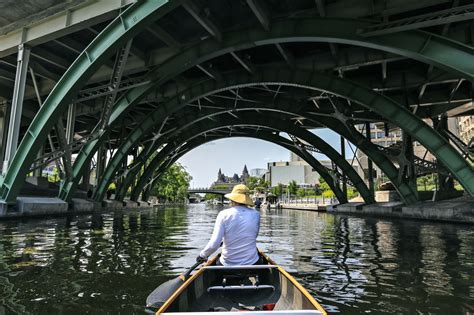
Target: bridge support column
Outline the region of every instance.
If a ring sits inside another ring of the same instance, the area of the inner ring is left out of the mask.
[[[11,109],[11,102],[7,101],[3,101],[5,102],[0,103],[0,161],[4,160],[5,149],[8,132],[8,128],[9,120]]]
[[[88,191],[89,191],[90,187],[90,183],[91,167],[91,162],[88,162],[86,166],[82,175],[82,185],[83,190]],[[92,196],[87,196],[90,197]]]
[[[446,175],[446,168],[437,160],[437,189],[434,193],[432,200],[437,201],[450,198],[458,194],[454,186],[454,179],[451,177]],[[433,127],[443,136],[449,141],[448,137],[445,135],[448,130],[448,120],[447,116],[443,115],[442,116],[433,120]]]
[[[75,125],[76,109],[76,103],[75,105],[74,103],[69,106],[67,115],[66,132],[66,140],[68,145],[72,145],[71,144],[74,140],[74,129]]]
[[[11,161],[17,149],[18,144],[23,102],[28,65],[30,53],[30,48],[22,44],[18,46],[17,67],[12,101],[8,132],[6,142],[5,152],[3,164],[2,173],[6,174]]]
[[[102,144],[98,150],[97,153],[97,157],[96,176],[96,184],[97,186],[99,182],[102,177],[105,170],[106,164],[106,149],[104,145]]]
[[[404,173],[404,178],[400,180],[405,180],[407,184],[413,188],[413,191],[417,191],[417,176],[415,170],[414,163],[413,165],[414,157],[413,140],[411,136],[402,130],[403,153],[407,161],[411,162],[407,165],[405,170],[401,170],[402,173]]]
[[[42,162],[40,159],[35,166],[35,168],[33,174],[36,177],[41,177],[42,175],[42,167],[39,166],[43,163]],[[38,153],[37,158],[39,159],[43,156],[44,152],[44,146],[42,146]]]
[[[371,159],[367,156],[367,165],[368,163],[367,169],[367,174],[369,191],[375,199],[375,188],[373,174],[373,163]],[[368,121],[365,125],[366,138],[370,141],[371,141],[371,133],[370,124]]]
[[[133,161],[136,161],[138,156],[138,149],[136,148],[134,148],[132,152]],[[134,178],[131,184],[131,190],[133,191],[136,186],[136,182],[137,180],[138,179]]]
[[[344,170],[341,169],[342,177],[342,189],[343,193],[346,198],[348,197],[347,186],[347,178]],[[344,161],[345,159],[346,161],[345,144],[345,138],[342,136],[340,136],[341,151],[341,155]]]

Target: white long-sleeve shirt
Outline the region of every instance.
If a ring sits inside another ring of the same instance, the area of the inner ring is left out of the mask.
[[[260,221],[260,214],[257,210],[243,206],[235,206],[220,212],[217,217],[212,235],[210,240],[204,249],[200,254],[201,257],[207,257],[219,248],[220,243],[223,241],[222,251],[220,260],[223,265],[251,265],[257,262],[259,257],[256,245],[256,239],[259,233]]]

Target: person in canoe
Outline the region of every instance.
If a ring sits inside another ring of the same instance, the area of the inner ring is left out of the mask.
[[[249,195],[249,190],[247,186],[240,184],[233,187],[232,192],[224,196],[231,201],[231,207],[220,212],[217,217],[211,238],[206,246],[197,257],[196,261],[205,262],[211,253],[217,250],[223,241],[222,251],[219,259],[217,265],[231,266],[232,265],[252,265],[261,263],[261,258],[257,250],[256,241],[259,232],[260,220],[260,213],[252,207],[253,202]]]

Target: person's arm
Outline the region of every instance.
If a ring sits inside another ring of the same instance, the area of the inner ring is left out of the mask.
[[[222,241],[224,234],[224,225],[222,212],[217,216],[213,232],[211,238],[206,246],[201,252],[199,256],[202,258],[206,258],[211,254],[218,249]]]

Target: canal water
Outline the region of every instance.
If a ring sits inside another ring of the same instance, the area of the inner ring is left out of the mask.
[[[210,236],[214,219],[220,209],[204,205],[189,205],[188,207],[159,209],[147,211],[128,211],[69,217],[0,222],[0,314],[28,313],[33,314],[141,314],[147,294],[158,285],[192,265],[195,258]],[[350,217],[314,212],[273,210],[262,212],[259,246],[297,278],[331,313],[356,314],[364,313],[383,314],[469,314],[474,312],[474,230],[471,225]]]

